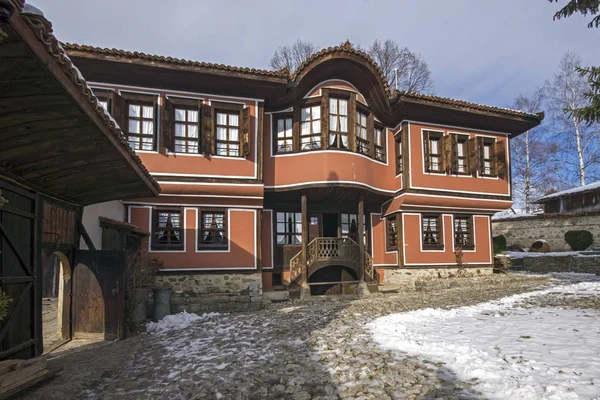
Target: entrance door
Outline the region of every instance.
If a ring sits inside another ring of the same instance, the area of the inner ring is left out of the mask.
[[[120,251],[94,250],[82,250],[75,253],[74,261],[72,310],[73,328],[73,336],[104,339],[120,339],[125,337],[125,292],[124,277],[125,253]]]
[[[322,226],[322,216],[317,214],[313,215],[308,215],[308,231],[309,229],[308,236],[309,238],[308,243],[310,243],[314,238],[322,236],[321,230]]]
[[[339,227],[338,218],[338,214],[323,214],[323,237],[338,237],[338,225]]]

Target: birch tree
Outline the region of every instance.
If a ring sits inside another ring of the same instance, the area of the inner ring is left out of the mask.
[[[529,213],[533,211],[532,200],[543,195],[557,185],[556,175],[548,173],[552,158],[560,149],[555,142],[544,137],[545,126],[538,126],[511,140],[512,164],[513,168],[512,172],[513,188],[517,196],[523,199],[525,212]],[[537,113],[544,107],[545,94],[543,88],[538,88],[530,95],[520,94],[514,101],[513,108],[530,113]]]
[[[580,186],[585,185],[587,179],[593,180],[600,178],[599,174],[600,153],[599,149],[600,143],[600,124],[593,122],[585,123],[578,118],[575,111],[588,105],[586,94],[589,90],[588,80],[577,71],[581,63],[580,57],[574,53],[568,52],[561,59],[558,70],[551,80],[547,83],[547,91],[549,95],[549,108],[555,131],[555,137],[560,140],[562,149],[559,160],[578,181]]]

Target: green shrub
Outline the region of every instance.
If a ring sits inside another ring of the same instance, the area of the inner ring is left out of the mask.
[[[0,289],[0,320],[4,319],[8,313],[9,306],[12,301],[12,298],[5,293],[5,292]]]
[[[493,244],[494,254],[496,254],[500,253],[505,250],[506,246],[506,238],[502,235],[498,235],[500,236],[494,236],[493,239]]]
[[[593,243],[593,234],[586,230],[576,230],[572,231],[567,231],[564,236],[565,241],[569,244],[573,251],[580,251],[585,250],[590,247]]]

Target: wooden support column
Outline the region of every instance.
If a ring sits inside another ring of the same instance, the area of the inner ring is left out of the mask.
[[[359,254],[359,258],[360,282],[364,281],[364,254],[365,250],[364,245],[364,199],[362,193],[359,198],[358,209],[358,234]]]
[[[307,198],[306,194],[302,194],[301,199],[302,228],[302,264],[303,268],[302,273],[302,286],[306,285],[308,280],[307,267],[307,259],[308,231],[307,202]]]

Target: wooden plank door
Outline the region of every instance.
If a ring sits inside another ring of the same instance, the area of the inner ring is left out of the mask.
[[[0,285],[2,289],[12,300],[8,308],[8,314],[0,323],[0,359],[14,358],[25,359],[40,355],[42,351],[41,300],[41,271],[39,239],[41,234],[39,220],[41,199],[34,193],[11,185],[0,180],[0,187],[3,196],[8,202],[0,208]]]
[[[78,337],[113,339],[120,339],[125,337],[125,304],[124,281],[125,253],[121,251],[93,250],[82,250],[75,253],[74,261],[72,306],[73,336]]]

